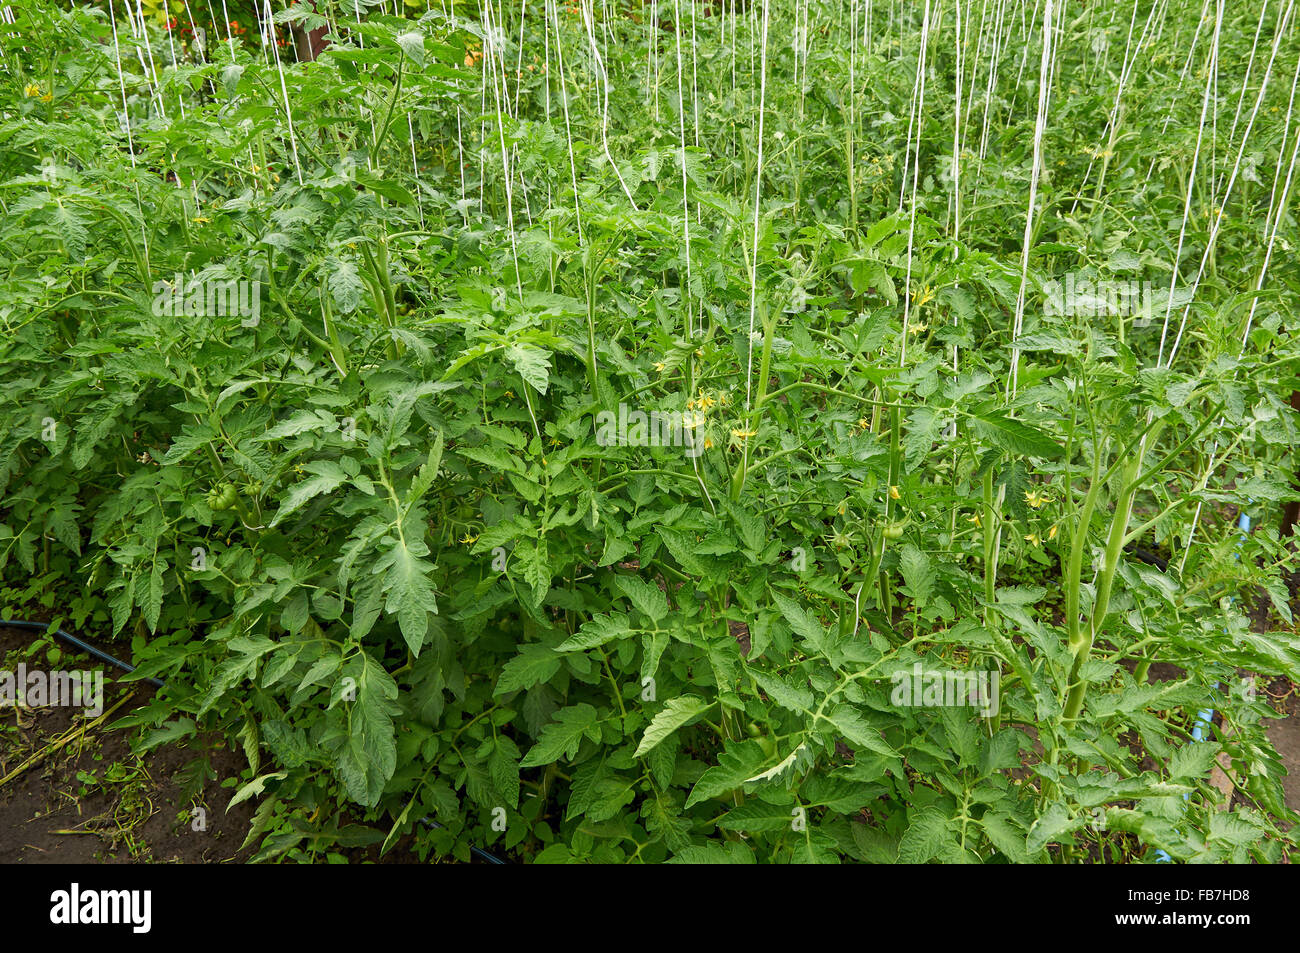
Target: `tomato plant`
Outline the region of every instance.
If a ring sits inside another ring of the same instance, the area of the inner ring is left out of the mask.
[[[340,846],[391,846],[407,833],[423,856],[468,858],[471,845],[536,862],[872,862],[1281,861],[1295,843],[1256,677],[1300,678],[1300,652],[1285,581],[1296,554],[1273,526],[1294,490],[1298,343],[1283,319],[1296,305],[1294,25],[1261,2],[1064,5],[934,0],[909,5],[812,2],[598,4],[275,3],[197,44],[139,9],[34,0],[0,34],[0,573],[30,605],[71,604],[92,634],[129,640],[140,677],[165,678],[168,689],[125,721],[149,738],[219,730],[237,740],[249,764],[235,798],[256,800],[257,858],[317,859]],[[291,25],[328,37],[314,62],[259,38]]]

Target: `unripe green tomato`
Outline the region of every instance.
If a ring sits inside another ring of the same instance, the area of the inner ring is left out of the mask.
[[[774,741],[770,736],[762,735],[757,740],[766,757],[773,757],[776,751],[776,746]]]
[[[884,528],[884,536],[888,539],[897,539],[902,536],[905,525],[904,523],[891,523]]]
[[[233,485],[228,482],[221,482],[209,492],[207,498],[209,508],[215,511],[224,511],[233,507],[237,499],[237,491]]]
[[[750,736],[757,739],[761,734],[761,728],[754,722],[750,722],[747,726],[747,731]]]

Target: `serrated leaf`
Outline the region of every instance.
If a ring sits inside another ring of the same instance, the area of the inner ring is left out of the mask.
[[[415,30],[396,35],[395,41],[405,54],[415,63],[419,66],[423,66],[425,61],[424,42],[424,36]]]
[[[284,779],[289,774],[286,770],[262,775],[245,784],[236,792],[227,805],[226,812],[244,801],[263,793],[266,784],[271,781]]]
[[[774,765],[759,773],[745,779],[745,783],[766,782],[778,777],[791,768],[798,762],[800,755],[807,750],[806,743],[801,743],[787,756]]]
[[[539,767],[556,761],[562,757],[571,759],[576,755],[584,737],[596,740],[599,736],[597,729],[600,720],[597,710],[589,704],[581,703],[556,712],[554,720],[543,727],[538,741],[519,765],[523,767]]]
[[[425,462],[412,480],[407,492],[404,504],[408,509],[420,500],[432,485],[438,473],[444,446],[443,434],[439,430]]]
[[[517,807],[520,793],[520,780],[519,749],[512,740],[504,736],[498,736],[488,762],[489,771],[495,788],[511,807]]]
[[[804,712],[811,708],[813,701],[813,692],[805,686],[795,686],[780,676],[751,669],[749,673],[756,683],[771,699],[784,708],[794,712]]]
[[[887,757],[900,757],[899,753],[881,737],[880,733],[867,722],[865,718],[848,705],[839,705],[826,714],[822,716],[838,729],[851,744],[870,750]]]
[[[618,589],[626,595],[635,607],[654,622],[658,622],[667,616],[669,609],[665,595],[660,591],[658,587],[635,576],[627,575],[617,575],[614,581]]]
[[[1047,459],[1055,459],[1064,452],[1059,444],[1047,434],[1021,421],[992,413],[978,415],[972,419],[973,429],[992,444],[1010,453]]]
[[[280,440],[303,433],[335,427],[335,418],[330,412],[319,410],[302,410],[264,432],[258,439],[264,442]]]
[[[539,683],[546,682],[559,670],[562,659],[555,649],[534,643],[523,646],[519,655],[507,662],[503,666],[493,695],[503,695],[511,692],[530,688]]]
[[[506,357],[525,382],[543,395],[546,395],[550,370],[550,353],[544,349],[528,343],[518,343],[507,346]]]
[[[901,864],[923,864],[941,855],[950,854],[957,845],[946,815],[936,808],[930,807],[913,813],[907,830],[900,839],[897,861]]]
[[[980,821],[991,843],[1013,863],[1024,864],[1033,863],[1033,856],[1026,848],[1026,832],[1014,824],[1008,816],[988,811]]]
[[[373,574],[383,573],[382,590],[385,596],[384,610],[391,615],[396,615],[400,630],[411,652],[418,657],[428,630],[428,614],[437,614],[438,608],[434,587],[430,579],[435,566],[420,557],[429,552],[427,546],[422,541],[407,539],[395,539],[373,567]]]
[[[1036,854],[1043,850],[1049,843],[1057,842],[1061,837],[1084,824],[1084,820],[1072,819],[1067,808],[1059,802],[1053,802],[1034,822],[1029,831],[1026,842],[1026,850],[1031,854]]]
[[[322,494],[331,492],[348,479],[347,473],[334,461],[321,460],[308,463],[303,467],[312,476],[292,487],[269,525],[273,528],[312,499]]]
[[[572,652],[583,651],[598,647],[616,639],[634,634],[636,630],[629,628],[627,617],[618,612],[610,615],[596,616],[581,626],[578,632],[558,645],[555,650],[562,652]]]
[[[1169,762],[1169,773],[1171,778],[1183,778],[1198,779],[1207,777],[1215,763],[1220,746],[1217,742],[1203,741],[1184,744],[1175,751]]]
[[[398,688],[391,675],[374,659],[363,653],[360,670],[355,669],[355,701],[347,704],[346,724],[328,736],[327,745],[334,757],[336,768],[351,798],[359,804],[369,807],[376,804],[396,767],[396,748],[393,718],[401,710],[396,703]]]
[[[656,714],[649,724],[635,753],[636,758],[643,756],[674,732],[710,708],[712,703],[696,695],[684,695],[669,700],[663,710]]]
[[[770,595],[795,633],[806,639],[819,654],[826,655],[826,630],[818,619],[792,599],[779,592],[773,590]]]
[[[930,556],[909,541],[902,548],[899,558],[900,567],[914,602],[923,607],[927,602],[933,591],[935,574]]]
[[[204,446],[216,437],[216,431],[205,425],[191,425],[185,427],[180,435],[175,440],[160,462],[165,465],[170,465],[179,463],[188,457],[194,451]]]

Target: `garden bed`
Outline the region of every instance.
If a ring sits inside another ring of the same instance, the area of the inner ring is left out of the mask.
[[[246,861],[253,851],[241,848],[249,828],[253,805],[243,804],[225,812],[234,789],[222,783],[238,778],[247,766],[245,759],[215,738],[207,751],[193,743],[186,745],[163,744],[138,757],[131,750],[132,731],[109,731],[106,723],[90,729],[0,787],[0,863],[202,863]],[[60,741],[86,719],[81,709],[68,707],[0,708],[0,777],[4,777],[42,750]],[[105,709],[131,695],[119,716],[150,700],[156,690],[147,684],[106,682]],[[24,659],[33,641],[32,631],[0,627],[0,669]],[[60,661],[81,670],[101,670],[109,680],[115,671],[95,659],[65,652]],[[193,830],[196,807],[205,809],[205,830]],[[184,785],[180,778],[192,773],[196,781]],[[196,759],[207,763],[200,774]]]
[[[181,0],[91,5],[35,0],[0,14],[0,606],[77,630],[137,667],[138,681],[108,690],[122,732],[77,734],[66,710],[17,712],[3,734],[6,767],[57,746],[1,794],[7,852],[103,851],[122,859],[241,861],[486,860],[485,850],[522,862],[1285,863],[1296,847],[1294,687],[1300,680],[1292,539],[1300,458],[1300,283],[1295,195],[1300,167],[1300,16],[1267,2],[993,0],[692,2],[400,4],[223,0],[221,21]],[[67,649],[40,641],[31,657],[58,679]]]

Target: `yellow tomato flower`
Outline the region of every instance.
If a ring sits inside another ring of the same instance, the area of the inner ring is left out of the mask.
[[[897,486],[891,485],[888,492],[891,499],[897,500],[901,499],[901,494]]]

